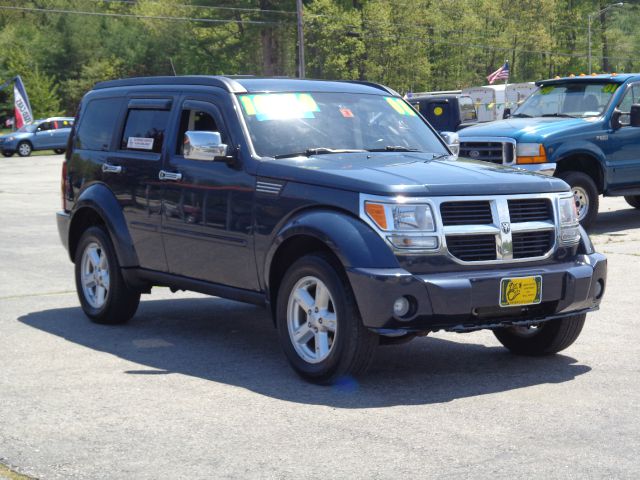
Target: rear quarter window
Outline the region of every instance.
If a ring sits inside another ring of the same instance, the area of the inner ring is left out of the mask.
[[[121,107],[121,100],[112,98],[104,98],[89,101],[85,108],[79,121],[79,125],[75,137],[74,146],[79,149],[105,151],[109,149],[110,144]]]

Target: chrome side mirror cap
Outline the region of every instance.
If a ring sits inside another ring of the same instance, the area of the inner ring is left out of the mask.
[[[184,137],[184,145],[183,154],[185,158],[190,160],[211,161],[221,157],[226,157],[228,146],[222,143],[220,132],[202,131],[186,131]]]
[[[460,142],[458,133],[445,131],[440,134],[443,139],[447,145],[449,149],[455,157],[458,157],[460,149]]]

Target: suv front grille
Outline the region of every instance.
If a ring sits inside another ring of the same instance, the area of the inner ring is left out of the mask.
[[[514,150],[515,144],[511,142],[500,141],[496,140],[468,141],[460,140],[460,151],[459,156],[477,160],[485,161],[497,164],[511,164],[514,160]]]
[[[462,200],[456,201],[446,200],[439,205],[447,249],[452,256],[463,262],[511,261],[516,260],[537,259],[547,256],[554,249],[556,233],[554,222],[553,201],[548,197],[524,198],[511,198],[499,196],[493,199],[468,201]]]
[[[447,246],[450,253],[461,260],[469,262],[497,260],[495,235],[453,235],[451,236],[446,236]]]
[[[547,231],[539,231],[514,233],[512,237],[513,241],[513,259],[519,259],[533,257],[539,257],[545,255],[553,245],[554,235],[553,231]]]
[[[444,226],[461,225],[480,225],[493,223],[492,215],[489,201],[467,201],[465,202],[445,202],[441,204],[440,208],[442,220]]]
[[[551,204],[549,199],[513,199],[508,201],[511,223],[520,222],[553,220]]]

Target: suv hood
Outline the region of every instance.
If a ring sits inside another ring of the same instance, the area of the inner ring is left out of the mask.
[[[555,178],[478,161],[466,160],[432,160],[432,154],[418,153],[375,152],[371,153],[342,153],[272,160],[260,162],[258,172],[260,176],[372,194],[436,195],[440,196],[542,193],[568,191],[568,186],[562,181]]]
[[[600,117],[578,118],[548,117],[539,117],[535,118],[514,118],[489,122],[468,127],[458,133],[462,142],[465,137],[481,136],[482,137],[507,137],[516,139],[518,141],[524,141],[541,140],[552,134],[560,132],[566,132],[575,127],[579,127],[592,122]]]

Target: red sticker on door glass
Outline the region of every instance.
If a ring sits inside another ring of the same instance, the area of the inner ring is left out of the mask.
[[[354,116],[353,112],[350,109],[346,108],[340,108],[340,110],[339,110],[343,117],[348,118],[353,118]]]

